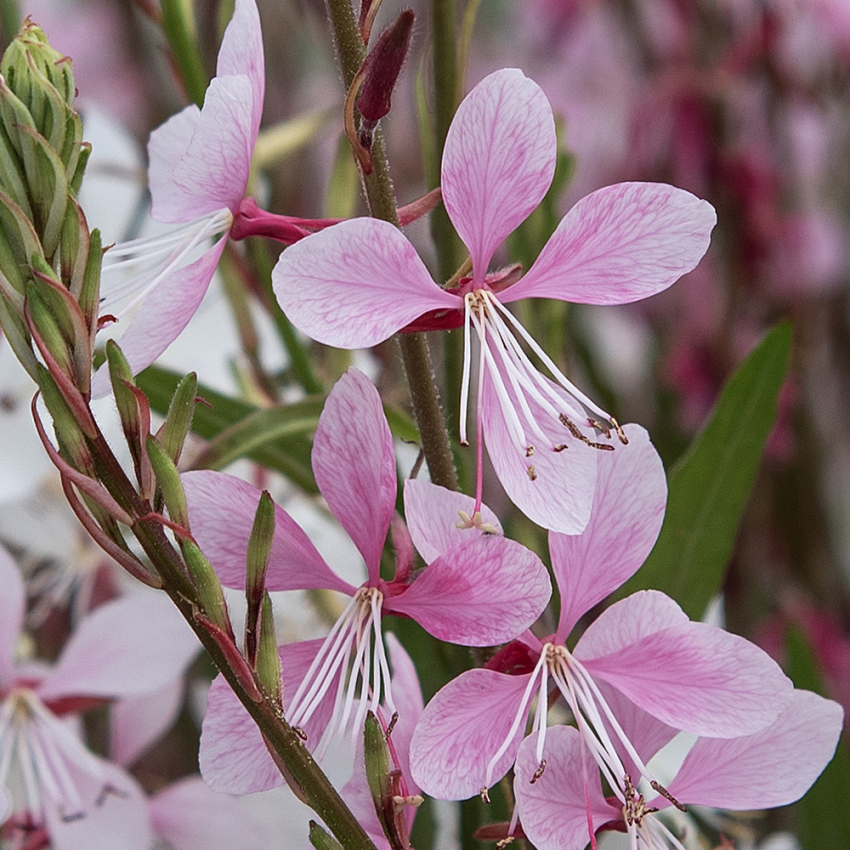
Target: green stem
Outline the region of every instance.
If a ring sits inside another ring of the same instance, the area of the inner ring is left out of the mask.
[[[421,334],[402,334],[400,340],[414,410],[431,479],[435,483],[453,490],[458,489],[457,478],[442,410],[425,337]],[[350,0],[326,0],[345,86],[349,86],[360,68],[366,55],[366,48],[361,39]],[[391,182],[388,162],[381,134],[376,132],[371,150],[372,170],[370,174],[362,174],[364,188],[372,216],[398,225],[396,205]]]

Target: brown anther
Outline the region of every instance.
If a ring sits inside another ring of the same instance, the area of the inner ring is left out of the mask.
[[[561,452],[569,448],[570,447],[566,444],[560,444],[554,447],[553,446],[553,451],[557,452]]]
[[[683,812],[687,811],[686,807],[677,800],[666,788],[653,779],[650,784],[653,789],[662,796],[666,798],[669,802],[679,810]]]
[[[501,850],[511,844],[516,840],[514,836],[509,836],[497,842],[496,846],[497,850]]]
[[[529,445],[526,449],[525,455],[527,458],[533,456],[535,452],[535,448],[533,445]]]
[[[482,786],[480,793],[481,800],[485,803],[490,803],[491,801],[489,795],[487,786]]]
[[[629,826],[635,825],[640,826],[644,817],[649,814],[657,812],[657,808],[647,806],[643,796],[638,793],[632,782],[629,774],[624,774],[624,791],[625,801],[623,807],[623,812],[624,818]]]
[[[306,741],[308,740],[308,736],[306,732],[300,727],[294,725],[293,730],[295,733],[301,740]]]
[[[399,718],[398,712],[396,710],[393,714],[387,728],[385,736],[388,741],[396,725]]]
[[[629,444],[629,440],[622,427],[617,420],[611,417],[610,421],[612,426],[616,432],[619,439],[622,444],[627,445]]]
[[[546,759],[543,759],[534,774],[530,780],[530,784],[535,784],[542,776],[546,768],[547,764]]]
[[[601,420],[589,417],[588,422],[590,426],[600,431],[609,439],[611,438],[611,429],[606,423]]]
[[[534,466],[530,465],[527,469],[527,474],[531,481],[535,481],[537,478],[537,474]]]
[[[569,430],[572,436],[590,447],[598,450],[609,451],[614,450],[614,446],[608,444],[604,444],[592,441],[580,431],[578,427],[563,413],[559,415],[559,419],[564,426]]]

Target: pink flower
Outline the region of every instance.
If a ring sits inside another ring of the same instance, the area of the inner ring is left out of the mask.
[[[613,430],[623,436],[616,421],[575,388],[503,305],[524,297],[542,297],[596,304],[626,303],[663,290],[696,265],[706,249],[715,218],[712,207],[688,193],[663,184],[625,183],[599,190],[580,201],[563,220],[527,274],[517,281],[514,271],[487,272],[496,249],[539,203],[553,180],[557,145],[552,109],[540,88],[515,68],[488,75],[463,101],[449,130],[442,165],[442,194],[448,213],[471,255],[472,273],[452,292],[437,286],[409,241],[389,223],[366,218],[347,221],[314,235],[285,250],[273,273],[274,289],[281,305],[298,328],[320,342],[345,348],[370,347],[399,331],[464,326],[466,339],[460,436],[465,441],[474,330],[480,344],[478,425],[504,489],[521,510],[545,528],[576,534],[587,525],[593,496],[597,455],[597,431],[609,439]],[[554,378],[554,383],[537,372],[525,350],[526,345],[540,357]]]
[[[613,799],[603,796],[599,776],[577,730],[567,727],[552,728],[545,744],[546,769],[541,774],[533,740],[529,738],[519,748],[514,785],[519,816],[524,832],[539,850],[582,850],[595,833],[603,825],[628,831],[631,847],[673,848],[683,850],[683,845],[654,813],[672,805],[671,796],[679,805],[694,804],[737,810],[755,810],[791,804],[806,792],[833,756],[842,728],[843,712],[838,704],[805,690],[797,690],[773,723],[757,734],[725,739],[699,737],[667,790],[669,796],[639,789],[629,779],[625,794],[615,785]],[[661,742],[637,728],[633,741],[649,756],[658,751]]]
[[[183,225],[154,240],[138,240],[114,246],[104,256],[104,284],[101,312],[128,324],[121,337],[121,347],[134,373],[152,363],[187,325],[203,298],[225,246],[227,234],[238,213],[248,181],[252,154],[259,130],[264,94],[264,62],[260,21],[254,0],[236,0],[234,15],[225,32],[218,57],[217,74],[208,86],[202,110],[191,104],[151,133],[148,150],[150,160],[149,175],[153,217],[160,222]],[[105,368],[94,377],[93,392],[98,397],[110,389]],[[120,279],[115,273],[138,265],[140,257],[146,264],[139,272]]]
[[[363,374],[351,368],[330,392],[316,432],[312,460],[316,481],[329,506],[364,558],[368,579],[357,588],[335,575],[297,524],[279,507],[276,513],[276,527],[266,585],[270,591],[318,588],[337,590],[351,599],[325,641],[311,641],[282,647],[286,720],[305,729],[311,747],[317,745],[331,721],[341,729],[361,730],[366,709],[376,710],[382,697],[391,711],[396,711],[380,625],[385,613],[412,618],[438,639],[473,646],[488,646],[512,639],[529,626],[544,609],[552,589],[543,563],[525,547],[502,536],[497,518],[483,505],[480,516],[467,521],[475,506],[474,499],[419,481],[406,481],[404,497],[412,540],[428,566],[413,577],[413,549],[403,525],[397,523],[392,534],[397,556],[396,576],[388,582],[380,576],[381,555],[395,509],[397,485],[393,443],[377,391]],[[227,587],[244,587],[247,543],[260,493],[249,484],[225,474],[198,470],[183,475],[192,531]],[[234,734],[241,710],[223,680],[213,684],[202,739],[202,773],[217,790],[243,793],[283,781],[272,768],[259,779],[242,746],[253,752],[254,742]],[[268,759],[258,732],[255,744]]]
[[[667,487],[661,463],[643,428],[628,425],[629,444],[610,455],[601,455],[591,520],[582,535],[570,536],[549,532],[552,566],[561,594],[560,618],[556,634],[541,640],[528,632],[496,656],[485,669],[469,670],[445,686],[427,706],[415,732],[410,754],[414,778],[427,793],[445,799],[463,799],[485,790],[507,772],[515,760],[536,695],[530,742],[542,772],[545,746],[549,733],[547,711],[553,696],[561,696],[575,719],[586,749],[613,789],[623,786],[625,775],[655,781],[628,730],[636,726],[661,746],[679,730],[721,738],[757,733],[774,722],[790,698],[792,685],[776,664],[762,651],[744,639],[701,623],[692,623],[673,600],[658,591],[641,591],[609,607],[589,626],[571,650],[565,641],[579,618],[634,573],[651,550],[662,523]]]
[[[132,595],[103,605],[82,621],[53,666],[35,661],[16,663],[15,652],[24,615],[24,588],[15,563],[0,549],[0,787],[6,788],[6,801],[0,800],[0,816],[10,829],[43,829],[55,850],[109,850],[117,845],[128,850],[149,850],[150,830],[144,793],[128,773],[90,752],[79,737],[78,712],[105,702],[162,688],[181,674],[198,650],[197,641],[170,601],[162,594]]]

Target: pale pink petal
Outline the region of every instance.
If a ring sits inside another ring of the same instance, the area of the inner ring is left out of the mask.
[[[545,297],[590,304],[620,304],[639,300],[662,291],[695,267],[706,251],[716,216],[712,206],[687,192],[665,184],[645,183],[621,183],[598,190],[579,201],[564,218],[525,277],[501,294],[500,301],[507,302],[526,297]]]
[[[392,437],[377,390],[365,375],[351,367],[337,382],[327,399],[316,430],[312,454],[312,464],[316,481],[332,512],[354,542],[365,560],[371,581],[379,580],[381,554],[395,507],[397,485],[395,456]]]
[[[81,817],[67,817],[71,814],[58,805],[45,804],[45,822],[52,850],[145,850],[149,850],[153,843],[147,799],[143,790],[132,776],[117,766],[101,760],[102,775],[97,778],[73,764],[66,765],[70,778],[85,804]]]
[[[405,591],[384,601],[384,610],[388,613],[403,613],[414,619],[430,633],[441,640],[473,646],[490,646],[513,639],[537,619],[545,607],[551,594],[551,584],[545,567],[535,554],[514,540],[472,529],[469,538],[432,562]]]
[[[269,829],[261,823],[233,798],[211,790],[200,777],[188,777],[173,783],[150,799],[149,808],[155,835],[177,850],[265,850],[273,844],[273,838]]]
[[[545,528],[569,534],[581,533],[589,521],[595,485],[598,450],[589,447],[574,439],[571,434],[530,398],[528,403],[533,416],[554,445],[566,444],[568,448],[559,452],[541,447],[530,459],[512,440],[501,404],[488,372],[479,391],[479,404],[485,442],[492,464],[501,483],[512,502],[530,519]],[[564,398],[563,409],[580,421],[571,404]],[[519,409],[511,388],[506,382],[506,388],[514,407]],[[530,465],[534,470],[534,480],[529,473]]]
[[[172,726],[182,705],[186,687],[181,676],[154,692],[125,699],[113,704],[110,713],[110,757],[117,763],[127,767],[132,764]]]
[[[174,223],[186,221],[182,214],[185,201],[182,188],[174,183],[173,174],[175,168],[187,151],[200,119],[200,109],[192,103],[151,132],[148,143],[148,156],[149,160],[148,179],[152,205],[150,214],[159,222]]]
[[[213,565],[222,583],[227,587],[242,589],[245,585],[247,548],[261,492],[243,480],[227,474],[209,470],[185,472],[181,477],[186,494],[192,534]],[[332,571],[304,532],[282,508],[275,506],[275,529],[265,587],[270,591],[315,588],[332,589],[352,596],[356,590]]]
[[[616,818],[617,810],[607,803],[603,795],[597,767],[588,753],[582,750],[581,737],[575,728],[557,725],[548,730],[543,755],[547,765],[542,774],[532,782],[540,766],[535,752],[535,736],[529,737],[519,749],[515,770],[514,789],[521,824],[524,832],[538,850],[584,850],[591,837],[590,822],[594,832],[607,822]]]
[[[199,757],[200,770],[205,782],[214,790],[222,793],[243,794],[265,790],[282,785],[284,781],[265,745],[261,733],[224,678],[220,674],[213,682],[210,689],[207,710],[202,727]],[[283,672],[285,711],[287,695],[294,695],[322,643],[322,640],[311,640],[279,647]],[[331,717],[336,686],[334,681],[329,690],[328,698],[323,700],[313,716],[303,727],[307,737],[307,745],[311,750],[319,743]]]
[[[45,702],[68,696],[84,696],[114,698],[137,695],[160,689],[181,675],[201,649],[198,640],[173,603],[163,592],[145,591],[120,598],[100,606],[80,624],[65,647],[56,664],[40,685],[38,693]]]
[[[392,686],[394,699],[399,707],[399,716],[392,733],[392,743],[398,759],[398,766],[406,780],[410,794],[418,793],[419,788],[413,781],[410,765],[410,747],[413,734],[424,708],[424,702],[417,672],[412,660],[394,634],[387,632],[384,637],[392,668]]]
[[[159,220],[171,222],[186,222],[225,208],[236,214],[246,188],[255,139],[252,82],[246,75],[215,77],[207,89],[204,102],[190,141],[182,157],[174,165],[170,173],[174,188],[162,197],[153,212]],[[168,178],[157,173],[155,185],[159,186]]]
[[[540,87],[517,69],[504,69],[489,75],[470,92],[458,108],[447,135],[442,164],[442,194],[448,214],[471,255],[476,281],[482,281],[494,251],[542,200],[553,178],[557,151],[556,131],[551,108]]]
[[[210,788],[219,793],[244,794],[267,790],[284,784],[284,780],[267,749],[260,731],[221,674],[212,681],[200,737],[199,764],[201,775]]]
[[[346,221],[305,238],[284,250],[272,274],[275,295],[286,314],[299,329],[314,340],[341,348],[370,347],[386,339],[424,313],[433,310],[457,310],[462,308],[461,300],[436,285],[410,242],[391,224],[371,217]]]
[[[592,626],[576,647],[574,655],[594,677],[603,679],[656,718],[678,729],[712,737],[733,737],[760,731],[773,722],[791,697],[792,685],[773,660],[756,646],[743,638],[702,623],[686,623],[653,630],[660,619],[648,604],[625,605],[643,594],[636,594],[608,609]],[[649,623],[637,623],[635,617],[638,607],[646,611]]]
[[[404,493],[405,513],[409,530],[415,546],[426,563],[430,563],[470,536],[471,528],[458,528],[460,510],[471,516],[474,510],[475,498],[419,479],[407,479],[404,483]],[[497,534],[502,534],[502,528],[498,518],[487,506],[482,504],[480,509],[483,522],[492,526]]]
[[[217,76],[244,75],[249,78],[252,94],[252,149],[258,133],[262,112],[265,82],[264,57],[262,34],[257,6],[253,0],[236,0],[233,16],[225,31],[219,52],[217,64]]]
[[[226,238],[222,237],[202,255],[189,265],[177,267],[167,272],[145,298],[135,311],[120,321],[118,327],[126,327],[118,341],[134,375],[147,367],[178,337],[196,312],[207,290],[226,243]],[[94,376],[92,382],[92,394],[96,399],[112,392],[107,369],[104,365]]]
[[[414,779],[426,793],[439,799],[460,800],[477,795],[486,784],[488,764],[508,737],[516,715],[522,709],[523,696],[531,675],[511,676],[484,669],[475,669],[462,674],[442,688],[427,705],[414,732],[410,752],[411,768]],[[496,783],[510,769],[525,731],[525,715],[510,738],[510,745],[496,763],[491,773],[491,782]]]
[[[16,564],[4,547],[0,546],[0,586],[3,590],[0,594],[0,686],[7,687],[11,685],[14,672],[14,662],[15,652],[24,616],[25,596],[23,580]]]
[[[597,460],[597,480],[590,522],[580,535],[549,534],[549,542],[553,571],[561,593],[561,609],[557,636],[563,641],[583,614],[617,588],[640,567],[652,549],[663,521],[667,492],[666,479],[662,463],[645,430],[638,425],[626,425],[629,445],[618,444],[613,452],[601,452]]]
[[[668,789],[681,802],[739,810],[760,809],[790,804],[800,798],[814,782],[832,757],[842,730],[843,710],[839,704],[810,692],[798,690],[775,723],[757,734],[731,739],[699,738]]]

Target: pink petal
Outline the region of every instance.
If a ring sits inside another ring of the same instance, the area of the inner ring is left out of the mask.
[[[490,646],[513,639],[532,624],[543,611],[552,592],[548,572],[537,556],[519,543],[497,535],[470,530],[468,539],[432,562],[403,593],[385,600],[385,612],[407,614],[438,639],[473,646]]]
[[[545,771],[531,784],[540,766],[536,757],[534,736],[528,738],[519,749],[515,770],[514,789],[522,829],[538,850],[583,850],[590,840],[590,820],[594,832],[605,823],[615,818],[618,812],[607,803],[603,795],[597,767],[587,752],[582,750],[580,734],[573,727],[555,726],[548,730],[544,746]]]
[[[173,188],[157,198],[159,202],[152,212],[159,220],[171,222],[187,222],[226,208],[235,214],[245,193],[255,141],[252,82],[246,75],[215,77],[207,89],[204,102],[190,141],[183,155],[169,170]],[[159,188],[170,177],[157,171],[151,182]],[[181,140],[186,128],[181,123],[167,132],[172,135],[179,131]],[[158,168],[171,161],[158,155],[155,163]],[[156,144],[161,150],[162,138]]]
[[[153,843],[147,800],[143,790],[132,776],[109,762],[101,761],[102,775],[95,777],[72,764],[67,765],[70,780],[82,798],[84,804],[83,817],[65,817],[70,814],[56,805],[45,804],[45,820],[51,848],[57,850],[149,850]]]
[[[221,238],[189,266],[177,267],[166,274],[155,286],[134,312],[120,322],[119,327],[126,327],[119,339],[120,346],[134,374],[147,367],[178,337],[196,312],[206,292],[226,243],[226,238]],[[112,392],[106,367],[101,367],[92,379],[92,394],[96,399]]]
[[[394,511],[397,488],[395,456],[392,437],[377,390],[365,375],[357,369],[350,368],[335,385],[327,399],[316,430],[312,454],[312,463],[316,481],[332,512],[354,542],[365,560],[371,581],[379,580],[381,554]]]
[[[238,794],[254,793],[283,785],[284,781],[265,745],[261,732],[221,674],[213,680],[210,690],[200,738],[199,767],[205,783],[216,792]]]
[[[792,700],[772,725],[757,734],[731,739],[699,738],[668,789],[681,802],[739,810],[761,809],[790,804],[800,798],[814,782],[831,759],[840,736],[843,722],[843,711],[839,704],[807,691],[794,691]]]
[[[205,782],[216,792],[243,794],[266,790],[284,784],[284,780],[267,749],[261,733],[224,678],[220,674],[213,682],[210,689],[207,709],[202,726],[199,757],[200,770]],[[311,640],[279,647],[283,669],[284,699],[294,694],[321,645],[322,640]],[[331,716],[332,704],[336,685],[332,684],[328,695],[305,726],[308,746],[312,749],[318,744]]]
[[[563,641],[583,614],[617,588],[641,566],[653,547],[663,521],[667,492],[666,479],[662,463],[645,430],[638,425],[626,425],[629,445],[617,445],[613,452],[600,453],[597,462],[597,480],[590,522],[580,535],[549,534],[549,542],[553,571],[561,593],[561,610],[557,636]]]
[[[4,590],[0,596],[0,685],[7,687],[11,685],[14,674],[14,656],[24,617],[25,595],[23,580],[16,564],[4,547],[0,546],[0,586]]]
[[[214,471],[200,470],[185,473],[181,476],[187,499],[192,534],[213,565],[224,586],[240,589],[245,587],[247,546],[261,492],[240,478]],[[356,589],[342,580],[330,569],[304,532],[282,508],[275,506],[275,530],[266,582],[269,591],[315,588],[332,589],[352,596]]]
[[[589,521],[596,479],[597,456],[599,452],[574,439],[569,432],[532,400],[528,401],[532,414],[554,445],[566,444],[569,448],[558,453],[545,448],[536,452],[531,459],[515,445],[510,435],[503,410],[489,374],[485,372],[485,378],[479,390],[479,405],[485,443],[497,476],[512,502],[530,519],[545,528],[569,534],[581,533]],[[564,409],[578,419],[570,402],[564,399]],[[506,382],[506,388],[516,409],[517,405],[511,388]],[[536,478],[531,480],[528,470],[532,460]]]
[[[591,304],[620,304],[639,300],[662,291],[695,267],[707,249],[716,217],[713,206],[685,191],[665,184],[643,183],[620,183],[596,191],[579,201],[564,218],[525,277],[499,296],[503,303],[526,297],[546,297]]]
[[[511,676],[484,669],[475,669],[462,674],[442,688],[427,705],[414,732],[410,750],[411,769],[414,779],[426,793],[439,799],[460,800],[477,795],[485,785],[488,764],[508,736],[516,714],[522,709],[523,696],[531,675]],[[525,731],[524,715],[511,738],[510,745],[494,766],[491,781],[496,782],[510,769]]]
[[[148,179],[152,203],[151,213],[154,219],[162,222],[173,223],[186,221],[183,211],[185,201],[182,188],[176,185],[173,179],[173,171],[186,153],[200,119],[200,109],[192,103],[151,132],[148,143],[148,156],[149,160]]]
[[[153,829],[157,837],[178,850],[232,850],[237,847],[241,850],[264,850],[272,844],[271,832],[234,799],[211,790],[200,777],[188,777],[173,783],[151,798],[149,806]]]
[[[504,69],[489,75],[470,92],[458,108],[446,138],[442,166],[442,189],[445,206],[460,236],[470,251],[476,281],[482,281],[494,251],[542,200],[553,178],[557,151],[555,126],[550,105],[539,86],[516,69]]]
[[[661,721],[679,729],[697,734],[725,738],[749,734],[762,730],[775,720],[791,696],[792,684],[767,654],[745,639],[703,623],[685,623],[655,630],[662,617],[674,613],[665,605],[653,606],[645,595],[652,592],[641,592],[609,608],[592,626],[576,647],[574,655],[592,675],[610,683],[640,707]],[[641,613],[645,614],[647,622],[636,622]]]
[[[83,696],[113,698],[138,695],[161,689],[181,675],[200,650],[197,638],[169,598],[164,593],[144,591],[132,594],[100,606],[80,624],[64,648],[55,667],[45,678],[39,688],[39,695],[45,702],[68,696]]]
[[[265,83],[264,55],[261,26],[258,11],[254,0],[236,0],[233,16],[225,31],[219,52],[217,64],[217,76],[244,75],[249,78],[252,95],[252,138],[251,151],[257,136],[262,112]]]
[[[159,690],[119,701],[110,708],[110,733],[111,737],[110,754],[112,760],[124,766],[131,765],[170,728],[176,719],[183,702],[186,686],[181,676]]]
[[[426,563],[430,563],[469,537],[471,529],[457,527],[460,520],[459,512],[463,511],[471,517],[475,503],[474,498],[419,479],[407,479],[404,483],[404,493],[405,513],[410,533],[416,548]],[[497,516],[483,503],[481,507],[482,520],[495,528],[497,534],[502,534],[502,528]]]
[[[362,218],[343,222],[299,241],[283,252],[272,274],[275,294],[281,306],[295,326],[314,340],[341,348],[370,347],[386,339],[422,314],[432,310],[459,310],[463,304],[457,296],[445,292],[436,285],[410,242],[391,224],[376,219]]]
[[[412,660],[394,634],[388,632],[383,635],[390,658],[392,669],[392,686],[394,699],[401,708],[391,738],[398,760],[399,768],[406,780],[410,794],[418,793],[419,789],[413,782],[410,766],[410,752],[411,742],[414,731],[424,709],[424,702],[417,672]]]

